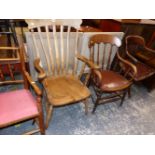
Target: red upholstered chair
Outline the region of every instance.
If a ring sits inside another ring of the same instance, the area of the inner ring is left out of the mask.
[[[32,119],[34,120],[38,120],[38,122],[39,128],[32,131],[30,131],[24,134],[32,134],[40,131],[42,133],[40,134],[45,134],[44,126],[43,122],[43,118],[41,102],[41,94],[42,94],[40,90],[37,86],[32,80],[28,73],[25,69],[24,64],[24,60],[23,53],[21,49],[17,47],[0,47],[0,52],[3,51],[12,53],[10,58],[0,58],[0,86],[1,88],[7,85],[8,84],[19,84],[24,83],[24,88],[10,91],[11,90],[3,92],[1,89],[0,96],[0,128],[4,128],[13,125],[17,123],[21,123],[24,121]],[[13,64],[14,64],[19,62],[21,66],[20,70],[22,74],[24,80],[21,80],[20,76],[19,75],[17,76],[18,73],[14,70]],[[28,90],[29,86],[30,85],[36,94],[36,97],[33,96],[29,89]],[[3,66],[7,67],[7,73],[5,69],[5,72],[4,70]]]

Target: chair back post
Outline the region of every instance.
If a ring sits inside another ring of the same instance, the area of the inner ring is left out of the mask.
[[[25,89],[29,89],[29,84],[25,74],[26,72],[25,62],[24,51],[24,46],[22,46],[24,45],[20,46],[18,52],[19,50],[20,59],[21,71],[24,81],[24,87]]]

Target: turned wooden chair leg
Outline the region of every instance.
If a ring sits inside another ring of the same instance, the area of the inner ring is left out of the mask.
[[[33,126],[36,121],[34,118],[32,124]]]
[[[49,102],[46,101],[45,107],[46,109],[46,115],[48,112],[49,106],[50,106]]]
[[[123,102],[125,98],[126,94],[128,90],[124,92],[121,100],[120,106],[124,105],[123,104]]]
[[[36,124],[35,123],[39,124],[38,121],[38,119],[34,118],[36,119],[33,119],[32,125]]]
[[[51,120],[52,110],[53,112],[53,107],[54,106],[50,105],[47,111],[46,121],[46,125],[45,125],[47,130],[47,128],[48,128],[50,120]]]
[[[38,119],[38,126],[39,124],[41,134],[45,135],[43,134],[45,134],[45,130],[43,118],[43,114],[40,114],[39,118]]]
[[[129,86],[128,91],[128,98],[131,98],[131,88]]]
[[[85,99],[83,102],[85,106],[85,113],[87,116],[88,112],[88,99]]]
[[[94,105],[92,112],[94,114],[96,109],[98,105],[99,100],[98,97]]]

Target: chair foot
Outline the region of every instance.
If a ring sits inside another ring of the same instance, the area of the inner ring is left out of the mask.
[[[45,128],[46,126],[46,130],[48,128],[50,120],[51,120],[51,118],[53,107],[51,104],[47,110],[46,123]]]

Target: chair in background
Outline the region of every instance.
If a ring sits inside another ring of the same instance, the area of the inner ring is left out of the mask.
[[[135,65],[137,69],[137,73],[135,77],[134,76],[134,81],[141,81],[146,79],[154,75],[155,73],[155,51],[154,51],[151,49],[146,47],[145,45],[145,41],[143,37],[136,35],[130,35],[125,38],[126,42],[126,55],[128,60]]]
[[[39,128],[25,133],[26,134],[32,134],[38,132],[42,133],[40,134],[45,134],[44,126],[43,122],[43,118],[41,102],[41,95],[42,95],[41,91],[37,86],[32,80],[28,73],[25,69],[24,64],[25,66],[23,52],[20,48],[16,47],[0,47],[0,52],[5,51],[10,53],[10,57],[6,57],[0,58],[0,84],[1,88],[3,87],[9,85],[20,84],[24,83],[24,88],[20,89],[21,85],[16,88],[20,88],[16,90],[9,90],[5,91],[5,92],[1,89],[0,96],[0,128],[8,127],[15,124],[22,123],[25,121],[31,120],[37,120],[38,122]],[[20,64],[20,68],[21,74],[17,74],[17,70],[15,70],[15,65],[14,67],[15,62]],[[36,97],[34,97],[28,88],[29,88],[30,85],[36,94]],[[23,79],[20,79],[22,75]]]
[[[134,76],[136,73],[136,67],[126,60],[122,58],[117,50],[121,45],[121,41],[118,37],[110,35],[104,34],[98,34],[92,36],[89,41],[90,57],[91,60],[95,63],[101,67],[98,70],[94,69],[92,70],[91,81],[93,87],[95,91],[96,97],[97,97],[95,102],[94,107],[92,112],[94,113],[98,105],[116,100],[121,99],[121,101],[120,105],[122,105],[126,94],[130,87],[132,83],[133,77],[131,77],[129,73],[133,72]],[[119,73],[113,70],[112,67],[113,60],[116,54],[117,51],[118,65],[119,64],[121,68],[124,64],[128,66],[128,70]]]
[[[155,51],[155,46],[154,48],[155,44],[154,46],[155,42],[155,30],[152,34],[151,38],[150,39],[147,43],[146,46],[150,48],[153,48]]]
[[[86,58],[80,55],[80,53],[78,50],[78,45],[79,37],[82,33],[75,29],[80,28],[81,20],[27,20],[28,26],[29,24],[29,29],[31,33],[33,45],[32,50],[35,56],[34,64],[36,69],[39,73],[38,78],[42,83],[44,88],[47,100],[46,105],[46,114],[47,112],[46,121],[46,128],[48,128],[50,119],[52,114],[53,108],[71,104],[74,103],[80,103],[80,101],[83,101],[85,108],[85,113],[89,112],[88,111],[87,99],[90,95],[90,91],[85,85],[88,80],[88,76],[85,78],[84,85],[80,80],[85,69],[86,65],[87,65],[93,68],[98,68]],[[79,63],[78,59],[82,61]]]

